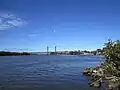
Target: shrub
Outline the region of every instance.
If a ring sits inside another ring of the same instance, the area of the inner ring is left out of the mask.
[[[107,41],[109,42],[105,43],[105,47],[103,48],[103,52],[106,59],[106,61],[103,67],[106,73],[107,72],[111,74],[118,74],[116,75],[120,74],[118,73],[120,70],[120,41],[119,40],[115,41],[109,40]]]

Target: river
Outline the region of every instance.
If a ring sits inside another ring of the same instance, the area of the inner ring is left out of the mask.
[[[31,56],[1,56],[0,59],[0,90],[105,90],[102,88],[96,89],[88,87],[88,82],[89,82],[86,77],[82,75],[82,71],[83,71],[85,67],[90,67],[90,66],[94,67],[100,64],[102,60],[103,57],[101,56],[87,55],[82,55],[76,56],[78,55],[35,55]]]

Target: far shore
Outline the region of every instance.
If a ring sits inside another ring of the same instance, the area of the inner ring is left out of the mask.
[[[30,55],[102,55],[102,50],[100,49],[98,49],[94,51],[85,51],[87,50],[82,51],[78,50],[79,51],[64,51],[50,52],[18,52],[4,51],[0,51],[0,56],[17,56]]]
[[[12,52],[4,51],[0,51],[0,56],[18,56],[29,55],[33,55],[31,53],[25,52]]]

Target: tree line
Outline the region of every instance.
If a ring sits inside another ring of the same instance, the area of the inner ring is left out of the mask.
[[[25,55],[31,55],[31,53],[25,52],[14,52],[4,51],[0,51],[0,56],[12,56]]]

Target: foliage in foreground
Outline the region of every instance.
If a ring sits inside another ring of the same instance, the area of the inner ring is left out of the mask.
[[[108,73],[112,75],[119,76],[120,76],[120,71],[119,73],[120,69],[120,41],[119,40],[115,41],[109,40],[107,41],[109,42],[105,43],[105,47],[103,48],[105,59],[106,57],[106,62],[104,63],[103,68],[106,74],[107,73]]]
[[[103,55],[105,56],[106,61],[100,66],[93,68],[86,68],[83,73],[84,75],[89,76],[93,79],[90,79],[94,81],[91,83],[90,84],[91,88],[92,87],[98,88],[103,85],[101,84],[105,81],[102,80],[108,80],[107,88],[108,86],[107,90],[120,90],[120,42],[119,40],[115,41],[109,40],[106,44],[105,42],[105,46],[102,51],[103,51]]]

